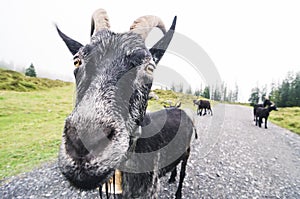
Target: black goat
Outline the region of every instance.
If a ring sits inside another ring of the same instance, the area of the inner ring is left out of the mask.
[[[194,106],[195,104],[198,105],[197,110],[197,115],[201,115],[200,116],[202,115],[202,110],[204,109],[205,112],[204,112],[203,116],[207,114],[207,109],[209,110],[211,115],[213,115],[210,102],[207,100],[193,100]]]
[[[263,103],[264,104],[254,104],[253,109],[254,121],[256,121],[256,112],[257,108],[261,107],[264,108],[267,106],[271,106],[272,104],[272,103],[269,99],[265,99]]]
[[[275,106],[277,105],[273,105],[266,108],[260,107],[257,108],[256,113],[256,127],[258,124],[260,128],[261,126],[263,117],[265,120],[265,127],[267,130],[267,123],[268,117],[271,111],[273,110],[278,111],[277,107]]]
[[[171,172],[169,183],[175,182],[175,178],[177,174],[176,166],[181,162],[181,166],[180,177],[177,191],[176,192],[176,199],[181,198],[182,187],[185,176],[187,162],[190,154],[190,143],[193,132],[195,131],[195,139],[197,139],[197,133],[193,122],[186,112],[178,108],[180,104],[175,107],[168,108],[159,111],[146,114],[142,123],[141,122],[142,129],[140,138],[138,138],[134,147],[134,157],[129,162],[139,163],[134,166],[138,167],[138,171],[144,171],[139,173],[131,172],[123,172],[123,188],[130,187],[132,191],[123,196],[126,198],[144,197],[138,194],[143,192],[147,188],[142,186],[144,181],[156,182],[157,181],[156,177],[160,178],[167,173]],[[157,159],[158,159],[159,164],[155,171]],[[149,157],[148,154],[152,154]]]

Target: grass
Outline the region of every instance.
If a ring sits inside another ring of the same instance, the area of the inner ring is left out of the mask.
[[[279,108],[279,111],[272,111],[269,118],[271,122],[298,134],[300,135],[300,107],[288,107],[286,108]]]
[[[45,78],[38,78],[25,76],[25,75],[15,71],[8,70],[2,69],[0,67],[0,90],[9,90],[25,92],[37,90],[44,90],[49,88],[65,86],[67,85],[71,85],[72,84],[68,82],[64,82],[60,80],[52,80]]]
[[[25,76],[16,72],[4,70],[0,69],[0,166],[0,180],[32,169],[43,163],[57,158],[60,143],[65,119],[72,110],[73,105],[74,85],[56,80],[55,81],[47,79],[25,77]],[[168,105],[168,101],[172,101],[173,106],[177,102],[181,102],[183,108],[196,109],[192,102],[196,97],[192,95],[188,95],[171,91],[157,90],[153,90],[159,98],[158,100],[150,99],[148,109],[152,111],[162,109],[164,105]],[[277,112],[272,112],[270,119],[272,122],[299,134],[300,134],[300,106],[293,108],[282,108]],[[212,102],[213,105],[217,102]]]
[[[56,159],[61,139],[65,119],[72,110],[73,105],[74,85],[70,83],[54,80],[27,77],[19,73],[12,71],[0,69],[0,180],[13,175],[30,170],[46,161]],[[168,101],[172,101],[173,106],[177,102],[181,102],[181,107],[196,110],[192,102],[196,97],[192,95],[188,95],[171,91],[157,90],[153,90],[159,98],[158,100],[150,99],[148,109],[152,111],[162,109],[164,105],[168,105]],[[282,108],[278,111],[273,111],[270,115],[270,120],[274,123],[290,130],[300,135],[300,107],[294,107],[292,108]],[[212,101],[212,106],[216,103]]]
[[[67,84],[61,87],[56,87],[56,84],[53,84],[54,88],[38,90],[29,92],[21,92],[0,90],[0,180],[13,175],[30,170],[46,161],[56,159],[61,139],[65,119],[72,110],[73,104],[74,84]],[[149,101],[148,109],[154,111],[163,108],[163,105],[167,105],[168,99],[174,104],[179,101],[182,103],[182,108],[196,109],[192,102],[196,97],[192,95],[187,95],[171,91],[153,90],[159,96],[158,100],[153,99]],[[293,108],[282,108],[277,112],[272,112],[270,118],[272,122],[299,134],[300,132],[300,106]]]
[[[73,103],[74,85],[68,85],[66,86],[29,92],[4,91],[0,91],[0,179],[1,179],[23,172],[27,171],[37,166],[46,161],[52,160],[56,158],[61,140],[62,133],[65,119],[72,110]],[[159,100],[149,100],[149,104],[148,108],[152,111],[161,109],[167,104],[167,100],[171,100],[173,104],[178,101],[182,101],[182,108],[186,108],[197,109],[192,103],[195,96],[178,93],[171,91],[155,90],[154,92],[159,96]]]
[[[286,107],[284,108],[279,108],[279,111],[272,111],[268,119],[273,123],[279,126],[287,129],[299,135],[300,135],[300,107]],[[232,104],[242,105],[254,108],[248,103],[234,103]]]
[[[65,117],[71,112],[73,101],[74,85],[63,86],[50,89],[30,92],[0,91],[0,179],[17,174],[21,172],[26,171],[44,162],[57,157],[58,148],[60,143]]]

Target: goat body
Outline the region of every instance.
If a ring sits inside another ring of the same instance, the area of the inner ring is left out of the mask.
[[[203,116],[207,114],[207,109],[209,110],[211,115],[213,115],[210,102],[207,100],[193,100],[194,105],[196,104],[198,106],[197,109],[197,115],[200,115],[201,116],[202,114],[203,108],[205,112],[204,112]]]
[[[272,106],[270,106],[266,108],[260,107],[259,106],[256,110],[256,126],[259,125],[257,126],[261,127],[263,117],[265,120],[265,127],[267,130],[267,122],[270,112],[273,110],[277,111],[278,110],[276,106],[274,105]]]
[[[254,121],[256,121],[256,110],[260,107],[264,108],[264,107],[273,105],[272,104],[272,103],[269,99],[265,99],[263,103],[264,104],[255,104],[253,105],[253,109]]]
[[[134,165],[135,172],[123,172],[122,185],[123,183],[123,198],[150,198],[153,185],[153,183],[157,184],[159,178],[165,175],[166,173],[171,172],[169,183],[174,182],[177,173],[176,166],[181,162],[180,178],[176,195],[177,199],[181,198],[181,192],[186,170],[187,163],[190,153],[190,145],[191,137],[195,129],[195,137],[197,138],[196,130],[192,121],[188,115],[183,110],[174,107],[146,114],[142,123],[141,122],[142,130],[141,137],[137,139],[132,158],[125,162],[125,165]],[[146,190],[150,190],[147,193]]]

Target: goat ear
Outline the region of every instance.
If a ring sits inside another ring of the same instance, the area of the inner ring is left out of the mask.
[[[181,102],[179,102],[176,107],[179,108],[181,107]]]
[[[170,43],[174,33],[176,24],[177,16],[175,16],[173,20],[173,22],[169,30],[154,46],[149,50],[152,55],[153,59],[156,64],[158,64],[158,63],[164,54],[166,50]]]
[[[73,55],[75,55],[83,45],[80,43],[72,39],[60,31],[60,30],[57,25],[55,25],[58,33],[59,35],[65,43],[72,54]]]

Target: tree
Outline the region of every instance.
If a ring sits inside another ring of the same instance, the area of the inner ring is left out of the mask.
[[[295,77],[295,78],[292,83],[292,92],[293,102],[293,106],[300,106],[300,72],[298,72]]]
[[[215,88],[212,88],[212,95],[213,93],[212,99],[217,101],[221,101],[222,96],[220,91],[218,87],[216,85]]]
[[[172,81],[171,90],[175,92],[176,90],[176,88],[174,82],[173,83]]]
[[[25,70],[25,75],[28,76],[32,77],[36,77],[37,75],[35,71],[34,65],[31,63],[31,65],[29,66],[30,67]]]
[[[267,95],[267,85],[265,85],[259,92],[261,97],[261,101],[264,101],[266,99]]]
[[[300,106],[300,72],[297,73],[289,72],[284,80],[276,86],[274,82],[271,85],[270,99],[279,107],[285,107]]]
[[[196,89],[194,93],[195,96],[200,96],[201,95],[201,91],[198,89]]]
[[[280,98],[278,106],[284,107],[288,106],[289,97],[290,89],[290,83],[287,81],[283,81],[283,84],[282,82],[280,89],[279,87]]]
[[[186,94],[192,94],[192,90],[190,85],[186,90]]]
[[[235,83],[235,89],[232,95],[232,101],[234,102],[238,101],[239,88],[238,87],[237,83]]]
[[[269,94],[269,99],[277,105],[278,105],[279,99],[279,92],[277,84],[273,81],[271,84],[271,92]]]
[[[247,100],[249,101],[251,105],[257,104],[259,101],[259,95],[260,91],[258,87],[256,87],[251,90],[251,95],[249,99]]]
[[[208,86],[207,85],[204,89],[203,94],[202,92],[202,97],[209,99],[210,99],[210,90]]]
[[[178,92],[183,93],[183,83],[179,83],[178,88]]]

